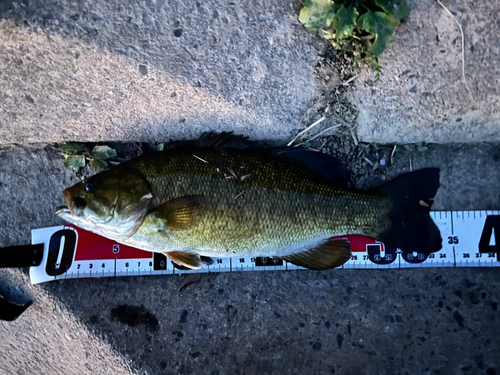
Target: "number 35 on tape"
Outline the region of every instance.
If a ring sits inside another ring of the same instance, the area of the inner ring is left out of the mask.
[[[212,266],[205,266],[200,270],[188,270],[177,267],[162,254],[144,251],[115,242],[73,226],[61,226],[48,228],[36,229],[32,231],[32,244],[44,243],[43,261],[39,266],[30,268],[30,276],[33,283],[62,279],[100,277],[161,275],[183,273],[255,271],[289,270],[303,269],[280,259],[263,257],[249,258],[215,258]],[[379,269],[441,267],[493,267],[500,266],[498,255],[500,251],[500,211],[447,211],[445,212],[431,212],[431,216],[440,230],[443,240],[443,247],[438,253],[428,254],[416,252],[410,253],[387,246],[366,236],[352,235],[338,236],[350,240],[353,256],[342,268],[347,269]]]

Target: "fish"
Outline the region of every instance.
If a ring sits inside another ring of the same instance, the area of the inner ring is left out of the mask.
[[[192,269],[198,269],[211,262],[211,257],[275,257],[309,269],[324,270],[341,266],[352,257],[351,247],[348,239],[334,238],[348,234],[359,234],[371,237],[390,246],[410,252],[432,253],[441,250],[442,240],[439,230],[429,214],[435,196],[439,187],[439,169],[429,168],[402,175],[375,189],[364,191],[347,187],[349,176],[347,169],[334,157],[301,148],[275,148],[261,149],[247,146],[244,138],[225,133],[216,134],[208,133],[194,145],[149,153],[90,177],[63,191],[66,204],[55,213],[67,222],[120,243],[148,251],[163,253],[176,264]]]

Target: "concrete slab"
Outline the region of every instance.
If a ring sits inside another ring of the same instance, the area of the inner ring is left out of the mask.
[[[233,130],[256,139],[289,140],[317,91],[314,73],[317,53],[313,47],[319,41],[298,22],[293,4],[289,0],[247,2],[238,0],[224,3],[216,1],[168,3],[164,1],[124,2],[53,0],[18,2],[9,0],[0,3],[0,143],[58,142],[66,140],[97,141],[101,140],[152,141],[193,138],[208,130]]]
[[[462,79],[461,50],[461,34],[455,22],[435,0],[408,1],[411,11],[401,27],[396,30],[393,40],[381,57],[380,64],[385,67],[379,83],[373,84],[374,74],[365,72],[354,82],[355,88],[351,95],[352,104],[359,110],[357,134],[363,142],[392,143],[434,142],[439,143],[493,141],[500,141],[500,40],[496,26],[500,21],[500,3],[496,1],[477,2],[464,0],[443,1],[462,25],[465,35],[465,69],[467,81],[474,101],[471,99]]]
[[[466,371],[491,374],[500,369],[499,352],[500,317],[498,307],[500,300],[500,276],[497,269],[415,269],[411,270],[333,270],[325,272],[301,271],[202,275],[202,281],[188,286],[179,293],[175,291],[182,277],[136,277],[130,278],[56,281],[31,288],[30,292],[37,296],[46,294],[59,301],[61,308],[53,312],[53,305],[42,299],[5,333],[24,359],[12,361],[0,350],[0,362],[13,374],[20,368],[30,373],[31,353],[38,353],[40,345],[47,345],[46,354],[35,357],[35,362],[44,361],[41,374],[50,374],[48,367],[54,361],[75,361],[79,369],[87,363],[79,357],[83,346],[92,354],[86,362],[98,363],[116,373],[112,358],[95,360],[94,351],[100,347],[111,348],[130,361],[133,370],[141,374],[240,373],[272,374],[277,373],[442,374]],[[54,207],[63,203],[61,189],[79,179],[62,166],[63,160],[52,146],[37,145],[28,147],[4,147],[0,149],[0,247],[30,242],[29,229],[55,224]],[[413,167],[441,166],[443,183],[433,208],[445,210],[466,209],[498,209],[500,198],[495,188],[499,169],[498,145],[482,144],[478,146],[434,146],[418,158],[403,153],[394,166],[387,165],[383,175],[390,179],[409,168],[409,156],[413,157]],[[89,342],[73,333],[69,342],[56,331],[58,326],[74,329],[65,322],[72,318],[100,338],[99,344]],[[362,186],[371,187],[383,182],[368,171]],[[64,351],[49,343],[52,336],[64,342]],[[25,288],[28,283],[25,276],[14,280]],[[383,148],[378,155],[389,159]],[[17,271],[7,277],[18,277]]]
[[[24,288],[34,301],[33,305],[15,321],[11,322],[2,321],[0,325],[0,355],[1,373],[7,375],[14,374],[18,375],[37,374],[100,374],[129,375],[133,373],[127,362],[109,345],[101,341],[84,325],[59,301],[42,289],[29,285],[28,277],[20,271],[0,269],[0,279],[3,288],[6,282],[10,283],[12,288]]]

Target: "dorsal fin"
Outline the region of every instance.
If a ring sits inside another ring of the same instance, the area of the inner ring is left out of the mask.
[[[234,135],[233,132],[224,132],[220,133],[210,132],[205,133],[195,142],[194,147],[213,148],[223,148],[246,149],[251,148],[254,146],[252,142],[248,140],[248,137],[239,135]]]
[[[326,178],[333,185],[346,188],[350,180],[350,173],[340,160],[330,155],[308,150],[301,148],[289,147],[273,148],[271,153],[275,156],[292,159],[297,163],[304,165],[316,171]]]
[[[340,160],[332,156],[318,152],[310,151],[300,147],[287,147],[265,148],[262,142],[250,141],[247,137],[239,135],[234,135],[233,132],[224,132],[220,133],[208,132],[202,135],[198,140],[182,146],[187,147],[218,148],[251,149],[258,150],[261,152],[275,156],[291,159],[296,163],[309,167],[319,173],[332,184],[339,187],[347,187],[351,177],[350,173]]]

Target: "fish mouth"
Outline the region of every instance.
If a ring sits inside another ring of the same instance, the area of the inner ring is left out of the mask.
[[[85,198],[77,196],[73,197],[71,193],[69,188],[63,191],[63,194],[66,202],[66,206],[69,210],[72,216],[82,216],[85,208],[87,204]]]
[[[65,189],[63,192],[64,197],[66,202],[66,206],[60,206],[65,208],[70,211],[71,215],[74,215],[75,211],[75,205],[71,198],[71,194],[69,190],[70,189]],[[59,208],[58,209],[59,211]]]

